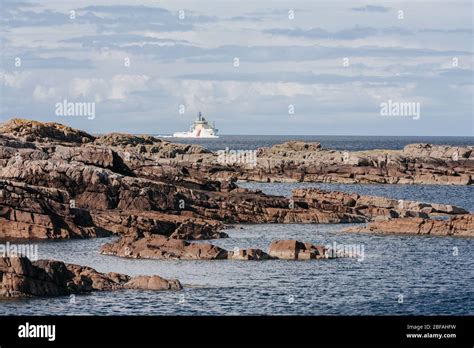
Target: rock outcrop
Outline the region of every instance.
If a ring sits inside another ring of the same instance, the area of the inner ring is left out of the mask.
[[[343,230],[344,232],[361,233],[395,234],[429,235],[440,236],[474,237],[474,214],[466,214],[464,215],[458,215],[447,220],[435,219],[411,218],[401,218],[384,221],[380,221],[372,222],[364,226],[347,228]]]
[[[226,259],[228,256],[228,252],[222,248],[206,243],[192,243],[182,240],[173,239],[158,235],[154,235],[141,238],[123,237],[115,242],[103,245],[100,252],[104,254],[130,258],[156,259],[205,260]]]
[[[411,184],[470,185],[474,183],[474,147],[470,146],[464,147],[424,144],[411,144],[400,150],[378,150],[358,151],[354,152],[323,149],[319,143],[308,143],[292,141],[267,148],[260,148],[257,153],[257,165],[250,169],[240,170],[238,164],[232,176],[244,180],[270,182],[304,182],[349,183]]]
[[[170,239],[163,236],[155,235],[149,237],[137,238],[123,237],[116,241],[102,246],[101,253],[111,255],[129,258],[186,260],[222,260],[226,259],[231,260],[269,260],[273,259],[290,260],[305,260],[334,258],[326,247],[309,243],[305,243],[294,240],[280,240],[272,242],[267,253],[260,249],[255,248],[239,249],[229,251],[208,243],[196,242],[191,242]],[[338,257],[343,257],[346,255],[341,255]]]
[[[139,237],[152,234],[157,234],[176,239],[191,240],[215,239],[228,237],[226,233],[221,231],[225,226],[219,221],[199,218],[191,214],[188,215],[184,214],[179,215],[175,214],[170,214],[154,211],[135,211],[129,210],[125,211],[111,210],[106,211],[99,211],[91,215],[95,224],[100,227],[115,234]]]
[[[77,144],[94,142],[95,137],[85,132],[68,127],[61,124],[52,122],[46,123],[31,120],[21,119],[13,119],[5,123],[0,124],[0,134],[8,134],[25,141],[51,142],[68,143],[75,143]]]
[[[427,218],[431,215],[445,215],[468,214],[469,212],[462,208],[451,205],[428,203],[405,200],[399,200],[376,196],[361,195],[354,193],[349,193],[334,191],[328,191],[315,188],[306,188],[293,190],[293,199],[298,205],[313,208],[320,210],[366,217],[370,220],[382,220],[391,218],[406,217],[420,217]]]
[[[339,178],[357,179],[359,170],[367,178],[367,171],[377,170],[379,177],[401,177],[415,168],[418,174],[432,170],[436,164],[436,174],[459,178],[470,173],[472,162],[472,148],[457,148],[454,162],[447,157],[452,148],[436,146],[408,146],[402,151],[370,151],[366,153],[349,154],[323,149],[319,143],[291,142],[260,150],[256,166],[240,166],[240,164],[219,163],[217,155],[197,145],[174,144],[149,136],[138,136],[114,133],[98,137],[55,123],[42,123],[25,120],[12,120],[0,126],[0,238],[80,238],[101,236],[112,233],[137,239],[157,235],[170,239],[189,240],[209,239],[227,237],[222,230],[225,223],[350,223],[399,217],[427,217],[433,214],[462,214],[467,212],[456,207],[312,190],[296,190],[292,199],[267,195],[260,191],[238,188],[233,181],[238,178],[272,181],[276,178],[319,181],[317,171],[323,170]],[[403,165],[405,170],[394,173],[392,166]],[[443,168],[456,164],[447,175]],[[254,257],[249,254],[234,257]]]
[[[278,259],[291,260],[302,260],[317,259],[328,258],[328,251],[325,247],[309,243],[305,243],[295,240],[280,240],[278,241],[272,242],[269,248],[269,255],[273,257]]]
[[[363,222],[363,218],[349,214],[302,207],[291,207],[290,200],[283,197],[268,196],[261,192],[237,188],[232,181],[214,181],[208,179],[208,174],[223,169],[213,164],[208,171],[200,172],[201,164],[206,162],[204,158],[212,159],[216,156],[200,146],[173,144],[152,137],[116,134],[94,137],[58,124],[44,124],[33,121],[13,120],[2,125],[0,136],[0,179],[6,189],[0,189],[5,198],[0,201],[5,238],[57,238],[94,237],[110,233],[142,236],[147,233],[188,240],[226,237],[225,233],[221,232],[222,223],[318,223]]]
[[[117,240],[102,247],[102,254],[133,258],[188,260],[307,260],[333,258],[326,247],[292,240],[274,241],[267,252],[254,248],[229,251],[201,240],[228,237],[223,230],[226,223],[364,223],[371,221],[367,226],[351,228],[351,232],[424,234],[472,237],[474,229],[473,215],[458,207],[312,189],[296,189],[291,199],[237,187],[235,180],[361,183],[470,185],[474,183],[474,148],[423,144],[408,145],[402,150],[380,150],[349,152],[324,149],[319,143],[289,142],[258,150],[256,163],[222,162],[217,154],[197,145],[174,144],[153,137],[113,133],[97,137],[59,124],[15,119],[0,125],[0,239],[42,239],[85,238],[118,235]],[[127,289],[181,290],[180,281],[151,276],[132,277],[114,273],[100,273],[91,268],[49,260],[33,261],[21,258],[0,258],[0,297],[39,296],[54,296],[93,291]],[[433,219],[438,215],[450,216],[449,220]]]
[[[179,281],[175,279],[171,280],[165,279],[161,277],[155,275],[153,276],[137,276],[132,278],[126,282],[123,286],[128,289],[153,290],[181,290],[182,286]]]
[[[246,249],[241,249],[230,251],[228,253],[228,259],[231,260],[256,260],[254,261],[262,260],[266,260],[273,259],[275,258],[271,256],[260,249],[252,248],[248,248]]]
[[[87,210],[71,207],[67,192],[52,188],[33,186],[21,183],[0,179],[0,238],[19,239],[52,239],[97,237],[111,235],[108,231],[95,225],[90,214]]]
[[[126,275],[115,273],[100,273],[89,267],[82,266],[49,260],[42,260],[31,262],[27,257],[0,257],[0,298],[5,297],[55,296],[84,293],[95,291],[106,291],[117,290],[126,288],[137,289],[162,290],[179,290],[183,288],[178,280],[169,280],[156,276],[141,276],[133,278]]]
[[[224,188],[235,179],[270,182],[284,182],[288,181],[358,183],[470,185],[474,183],[474,155],[473,146],[456,146],[421,144],[410,144],[399,150],[340,151],[323,148],[320,143],[309,143],[294,141],[258,149],[255,164],[221,162],[218,155],[197,145],[174,144],[149,136],[135,136],[127,134],[113,133],[98,137],[55,123],[42,123],[34,121],[14,119],[0,126],[0,135],[23,141],[41,144],[59,144],[67,147],[76,146],[102,148],[109,148],[114,152],[115,167],[144,178],[177,181],[192,187],[205,185]]]

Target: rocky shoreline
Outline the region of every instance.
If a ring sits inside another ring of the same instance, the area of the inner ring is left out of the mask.
[[[117,273],[101,273],[89,267],[63,263],[58,261],[46,260],[31,261],[25,257],[0,257],[0,297],[12,298],[38,296],[61,296],[99,291],[110,291],[124,289],[163,290],[181,290],[182,286],[178,280],[169,280],[156,276],[145,276],[131,277]]]
[[[401,151],[378,150],[359,152],[345,152],[322,149],[318,143],[291,142],[257,150],[257,163],[221,163],[217,155],[198,145],[173,144],[153,137],[113,133],[98,137],[58,124],[15,119],[0,125],[0,240],[18,240],[88,238],[117,235],[119,239],[102,247],[101,253],[123,257],[190,260],[268,260],[272,259],[303,260],[330,258],[325,247],[297,241],[274,241],[267,251],[252,248],[229,251],[200,241],[227,237],[225,230],[227,224],[250,223],[362,223],[363,227],[352,228],[346,232],[423,234],[474,237],[474,216],[458,206],[398,200],[314,189],[296,189],[291,198],[267,195],[258,190],[243,189],[236,185],[236,180],[274,181],[294,181],[404,184],[415,183],[456,185],[472,185],[474,176],[474,147],[456,147],[421,144],[408,145]],[[158,278],[101,275],[86,267],[68,265],[49,260],[31,262],[4,258],[0,274],[0,297],[13,294],[40,295],[59,295],[77,291],[69,285],[78,283],[71,272],[82,278],[85,273],[91,280],[77,288],[78,292],[136,287],[140,288],[179,289],[181,284]],[[32,285],[22,287],[24,283],[52,282],[47,276],[54,279],[54,286]],[[15,284],[11,281],[20,275],[25,276]],[[45,275],[51,268],[54,263],[54,273]]]
[[[390,234],[407,234],[420,235],[443,236],[474,237],[474,214],[457,215],[449,219],[438,220],[434,219],[412,218],[403,218],[372,222],[364,226],[347,228],[343,230],[344,232],[367,233]]]
[[[239,179],[266,182],[304,182],[337,183],[418,184],[463,185],[472,185],[474,181],[474,146],[462,147],[426,144],[411,144],[406,146],[401,150],[391,150],[341,151],[322,148],[321,143],[306,143],[295,141],[291,141],[286,143],[259,149],[257,155],[257,166],[250,170],[239,170],[237,175]]]
[[[272,242],[267,253],[260,249],[253,248],[241,249],[237,249],[230,251],[208,243],[192,243],[182,240],[171,239],[158,235],[153,235],[144,238],[122,237],[118,241],[103,245],[101,249],[102,254],[131,258],[158,259],[189,260],[266,260],[274,259],[293,260],[325,259],[332,258],[327,248],[320,245],[315,245],[294,240],[279,240]]]

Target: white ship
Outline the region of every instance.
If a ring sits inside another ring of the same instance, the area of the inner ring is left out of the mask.
[[[199,111],[198,117],[190,127],[189,132],[175,132],[172,137],[183,138],[220,138],[216,135],[219,129],[216,129],[214,125],[210,125],[202,115]]]

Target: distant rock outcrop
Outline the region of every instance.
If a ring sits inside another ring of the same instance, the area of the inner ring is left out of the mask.
[[[52,122],[46,123],[31,120],[21,119],[13,119],[0,125],[0,134],[5,134],[13,136],[25,141],[32,142],[37,142],[44,143],[51,142],[74,143],[78,144],[94,142],[95,137],[85,132],[57,123]]]
[[[351,183],[410,184],[470,185],[474,183],[474,146],[461,147],[454,146],[423,144],[409,144],[402,150],[388,150],[346,151],[323,149],[319,143],[306,143],[293,141],[266,148],[259,148],[257,155],[257,165],[250,169],[239,170],[239,164],[235,165],[234,171],[230,176],[244,180],[270,182],[304,182]],[[225,176],[221,171],[216,175]]]
[[[421,235],[444,236],[474,237],[474,214],[467,214],[465,215],[458,215],[447,220],[415,218],[403,218],[372,222],[365,226],[348,228],[343,230],[344,232],[390,234],[404,234]]]
[[[445,215],[468,214],[469,212],[464,209],[451,205],[428,203],[405,200],[399,200],[376,196],[361,195],[354,193],[347,193],[335,191],[327,191],[315,188],[307,188],[303,189],[295,189],[293,192],[293,200],[300,205],[304,204],[311,208],[315,208],[319,210],[363,216],[370,220],[379,220],[402,217],[422,217],[426,218],[430,215]]]

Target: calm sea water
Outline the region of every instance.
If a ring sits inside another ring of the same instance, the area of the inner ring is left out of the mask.
[[[308,142],[320,142],[324,148],[342,150],[354,151],[374,149],[402,149],[405,145],[415,143],[447,144],[458,146],[474,145],[474,137],[431,137],[409,136],[301,136],[279,135],[223,135],[216,139],[194,139],[172,138],[162,138],[167,141],[189,144],[199,144],[213,151],[227,148],[236,150],[239,149],[252,150],[261,147],[268,147],[288,141],[292,140],[296,140]]]
[[[0,301],[0,314],[16,315],[23,314],[78,315],[240,315],[244,314],[299,315],[412,315],[416,314],[435,315],[445,314],[474,315],[474,260],[474,240],[454,237],[381,236],[365,234],[348,234],[340,231],[349,225],[287,225],[271,224],[267,225],[241,225],[228,228],[229,238],[211,242],[228,249],[247,247],[256,247],[267,250],[272,240],[291,238],[325,245],[334,243],[356,245],[364,250],[363,258],[304,261],[168,261],[123,259],[99,254],[100,246],[114,238],[39,243],[39,258],[48,258],[90,266],[104,272],[120,272],[132,275],[151,274],[180,279],[186,288],[179,292],[161,292],[130,290],[76,295],[74,304],[69,297],[10,300]],[[454,204],[474,211],[473,187],[420,185],[404,186],[374,185],[284,184],[240,183],[243,187],[259,188],[268,193],[288,196],[295,187],[317,187],[405,199]],[[381,139],[376,141],[370,140],[365,144],[348,140],[344,148],[363,149],[378,147],[385,148],[400,148],[404,143]],[[269,145],[254,139],[246,141],[246,147],[237,141],[220,145],[236,148],[249,148],[250,143],[257,147]],[[458,144],[470,141],[457,138]],[[420,142],[434,142],[424,137]]]

